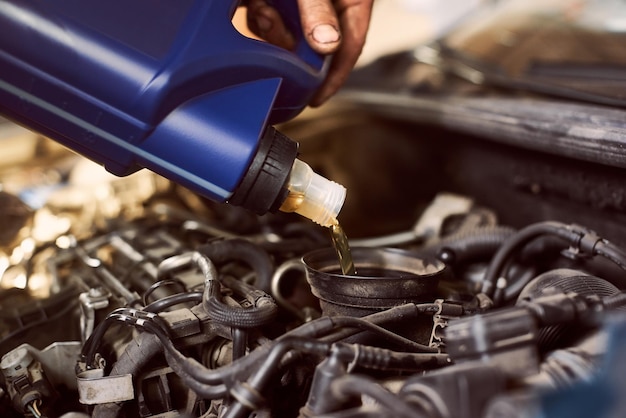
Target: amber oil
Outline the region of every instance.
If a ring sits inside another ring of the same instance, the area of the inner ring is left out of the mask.
[[[356,275],[356,271],[349,245],[347,236],[337,220],[334,220],[330,227],[329,227],[333,245],[339,260],[341,270],[343,275]]]

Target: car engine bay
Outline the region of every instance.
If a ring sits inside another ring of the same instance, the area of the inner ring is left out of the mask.
[[[624,392],[626,329],[626,204],[624,111],[609,100],[558,94],[561,87],[578,86],[573,77],[558,88],[530,78],[511,87],[500,73],[494,83],[476,83],[476,71],[492,76],[482,66],[466,67],[472,61],[446,50],[444,42],[385,58],[356,72],[336,102],[284,125],[284,133],[301,141],[300,155],[318,172],[345,185],[349,196],[339,219],[349,238],[357,274],[343,275],[327,230],[295,215],[282,213],[259,217],[234,206],[214,204],[146,170],[124,178],[109,177],[43,138],[18,130],[4,119],[0,126],[15,142],[16,153],[0,161],[0,357],[0,417],[294,417],[355,418],[388,416],[409,418],[618,417],[626,412]]]

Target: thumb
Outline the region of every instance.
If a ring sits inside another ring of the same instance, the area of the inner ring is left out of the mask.
[[[341,42],[341,34],[337,15],[331,0],[298,0],[303,31],[307,41],[313,50],[324,55],[333,53],[338,49]]]

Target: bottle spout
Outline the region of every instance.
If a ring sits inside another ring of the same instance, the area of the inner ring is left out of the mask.
[[[346,188],[341,185],[326,178],[314,172],[308,164],[296,159],[292,167],[287,184],[287,188],[289,192],[288,196],[282,204],[280,210],[284,212],[295,212],[325,227],[329,227],[337,223],[336,219],[344,203],[346,195]]]

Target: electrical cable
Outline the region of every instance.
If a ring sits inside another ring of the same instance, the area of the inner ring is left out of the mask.
[[[177,350],[165,332],[152,324],[150,320],[145,321],[143,328],[148,332],[139,334],[129,351],[125,351],[120,359],[114,366],[111,375],[134,373],[141,369],[157,352],[165,350],[165,357],[168,364],[186,384],[201,396],[210,399],[222,398],[228,395],[228,387],[232,387],[237,381],[245,381],[260,365],[265,363],[272,348],[282,340],[293,337],[314,338],[327,335],[341,336],[332,333],[338,326],[330,317],[323,317],[302,325],[284,334],[272,343],[259,347],[244,357],[226,366],[216,369],[209,369],[194,359],[185,356]],[[437,304],[406,304],[361,318],[362,321],[369,321],[380,325],[403,317],[410,318],[420,314],[437,312],[440,308]],[[393,353],[394,358],[386,362],[389,366],[397,365],[405,370],[412,370],[419,367],[443,365],[447,360],[444,355],[434,354]],[[95,406],[94,417],[101,418],[111,418],[117,416],[122,404],[113,403]],[[339,330],[345,337],[359,333],[359,328]],[[347,357],[352,358],[354,351],[353,347]]]
[[[85,363],[88,368],[95,367],[94,364],[95,355],[101,341],[105,333],[114,322],[118,321],[121,323],[128,322],[132,318],[125,315],[112,313],[107,316],[94,330],[83,346],[81,353],[81,358]]]
[[[548,221],[534,224],[523,228],[505,242],[495,254],[484,276],[482,288],[482,293],[493,299],[497,306],[505,296],[507,283],[505,275],[506,266],[511,256],[530,242],[538,237],[546,235],[558,237],[571,247],[574,255],[583,254],[590,256],[601,256],[613,262],[626,271],[626,253],[608,241],[598,236],[593,232],[576,225],[569,225],[558,222]]]
[[[235,400],[225,413],[224,418],[243,418],[248,417],[251,411],[259,407],[263,400],[262,393],[272,377],[280,368],[280,363],[286,353],[293,350],[321,355],[327,355],[330,349],[330,344],[320,342],[313,340],[290,337],[282,340],[274,345],[270,351],[266,359],[249,379],[244,383],[238,383],[230,390],[230,394]]]
[[[341,343],[334,343],[332,346],[332,354],[345,363],[370,369],[384,370],[388,371],[392,370],[405,371],[421,371],[427,368],[436,368],[451,364],[448,354],[432,353],[424,353],[402,352],[371,346],[357,344]]]
[[[160,280],[154,283],[142,294],[142,299],[144,306],[149,304],[147,301],[150,295],[159,288],[165,286],[180,286],[181,290],[180,294],[188,291],[185,285],[180,279],[174,278],[166,279]]]
[[[233,374],[242,370],[246,367],[238,364],[241,362],[232,363],[219,369],[211,370],[207,368],[192,358],[187,358],[177,350],[167,335],[157,326],[150,321],[147,321],[141,325],[148,331],[154,334],[158,338],[165,349],[165,357],[168,364],[172,369],[185,383],[191,389],[204,399],[216,399],[223,398],[228,395],[228,386],[223,382],[233,382],[234,378]]]
[[[106,319],[96,328],[83,348],[82,356],[87,366],[92,366],[98,344],[104,334],[111,324],[117,321],[142,328],[156,336],[165,349],[166,358],[173,371],[184,379],[186,384],[200,395],[208,399],[214,399],[223,397],[227,394],[227,390],[223,383],[225,377],[235,368],[225,369],[213,373],[194,359],[186,357],[175,348],[171,340],[167,329],[158,321],[163,319],[156,315],[134,310],[134,316],[129,314],[128,309],[121,308],[108,315]],[[207,382],[197,379],[198,372],[208,372],[202,374]]]
[[[230,379],[234,373],[241,371],[240,368],[245,368],[249,366],[247,362],[254,363],[251,361],[246,361],[240,366],[241,361],[235,362],[218,369],[209,369],[193,358],[185,356],[176,348],[171,340],[160,330],[148,322],[144,324],[145,329],[155,334],[159,339],[165,350],[166,356],[168,363],[173,370],[180,370],[193,379],[203,384],[212,385],[220,385],[225,381]],[[240,360],[246,360],[250,356],[245,356]]]
[[[200,269],[204,279],[204,295],[202,302],[205,309],[214,321],[237,328],[255,328],[272,322],[277,314],[277,307],[275,303],[269,303],[247,309],[229,306],[221,301],[221,291],[217,271],[211,259],[203,253],[196,251],[169,258],[159,265],[159,276],[173,270],[189,264],[193,264]],[[240,240],[227,246],[215,247],[210,248],[220,248],[216,253],[222,257],[226,257],[222,252],[232,247],[245,249],[242,254],[247,255],[249,249],[247,245],[242,246]],[[250,293],[259,290],[246,287],[244,284],[230,283],[231,286],[241,289],[246,296]],[[259,294],[252,299],[257,299],[263,296],[267,297],[268,301],[273,301],[267,294]],[[263,257],[258,257],[256,263],[261,264],[258,260]]]
[[[544,235],[552,235],[559,236],[563,233],[562,229],[563,224],[555,222],[542,222],[523,228],[514,235],[507,239],[494,256],[485,274],[483,281],[482,292],[488,296],[493,297],[497,281],[510,256],[516,251],[537,237]],[[567,233],[566,239],[570,236]]]
[[[237,384],[230,392],[231,396],[236,400],[226,413],[225,418],[243,418],[262,401],[262,393],[274,372],[279,369],[280,362],[288,350],[296,349],[302,352],[316,353],[320,355],[326,355],[331,349],[330,342],[288,337],[276,343],[255,374],[251,376],[245,384]],[[404,353],[399,353],[388,350],[372,347],[362,347],[362,353],[352,347],[358,346],[344,346],[348,352],[348,358],[366,367],[371,367],[383,369],[397,368],[402,369],[409,367],[412,369],[424,367],[424,364],[436,364],[440,366],[449,363],[448,355]],[[369,331],[374,330],[388,332],[383,328],[374,325],[370,328],[368,321],[347,317],[343,318],[329,318],[333,326],[346,325],[365,328]],[[429,347],[414,343],[421,349],[439,351]],[[413,310],[418,311],[414,304]],[[422,305],[423,309],[430,308]]]
[[[405,320],[416,319],[420,315],[437,313],[440,309],[440,305],[433,303],[416,304],[408,303],[410,304],[401,305],[360,318],[373,324],[380,325],[384,323],[395,322],[399,320]],[[361,329],[345,329],[337,330],[324,336],[323,339],[325,341],[334,342],[343,340],[361,332]]]
[[[384,338],[389,342],[396,344],[408,350],[419,352],[437,353],[440,351],[436,348],[431,347],[413,341],[390,331],[378,325],[372,323],[360,318],[350,317],[330,317],[331,320],[336,327],[344,327],[357,328],[361,330],[374,333]]]
[[[216,370],[209,370],[196,360],[185,356],[177,350],[169,337],[166,327],[157,326],[153,322],[163,319],[155,315],[138,318],[142,320],[140,324],[131,317],[125,316],[118,313],[109,316],[98,326],[88,341],[83,348],[83,355],[88,361],[88,366],[93,360],[97,343],[113,320],[129,321],[133,325],[140,325],[145,329],[155,334],[159,339],[165,350],[168,363],[173,370],[177,370],[189,380],[197,381],[199,385],[197,389],[207,394],[215,394],[215,385],[220,385],[226,380],[230,379],[235,374],[246,370],[248,366],[255,363],[258,359],[254,356],[245,356],[242,360]],[[167,269],[180,267],[187,264],[192,263],[198,267],[205,278],[204,298],[218,295],[220,291],[216,268],[209,258],[198,252],[192,252],[169,262]],[[148,312],[135,311],[134,315],[148,315]]]
[[[166,331],[160,326],[153,323],[159,317],[155,316],[151,318],[147,317],[141,321],[141,327],[157,337],[165,351],[165,355],[169,366],[197,393],[210,399],[220,398],[226,396],[227,392],[226,388],[233,385],[237,381],[245,380],[255,370],[262,375],[270,372],[267,368],[269,364],[269,353],[275,350],[272,359],[276,358],[281,350],[285,350],[288,344],[282,344],[283,340],[292,339],[297,336],[307,339],[327,335],[335,329],[337,325],[330,318],[326,317],[312,321],[284,334],[270,344],[258,348],[235,362],[217,369],[209,369],[193,358],[187,357],[177,350]],[[440,308],[435,304],[406,304],[362,318],[363,321],[371,321],[378,324],[396,320],[400,317],[412,316],[426,312],[435,312]],[[306,344],[315,343],[311,347],[329,347],[329,342],[310,341],[306,340]],[[415,362],[423,363],[426,357],[410,353],[404,353],[413,358]],[[124,322],[137,326],[138,322],[136,317],[124,318]],[[348,336],[358,333],[359,329],[343,330]],[[118,319],[107,319],[96,328],[97,331],[106,322],[112,322]],[[89,358],[93,358],[94,354],[88,353]],[[266,365],[261,369],[256,368],[260,366]],[[88,341],[87,346],[93,344]],[[273,347],[280,344],[280,348]],[[138,310],[136,315],[141,315]]]
[[[189,292],[187,293],[182,293],[165,297],[151,303],[143,308],[144,312],[149,312],[158,313],[164,311],[169,308],[173,306],[185,303],[198,303],[202,302],[203,292]]]
[[[270,344],[259,347],[246,356],[231,364],[217,369],[209,369],[193,358],[187,357],[178,351],[170,339],[166,337],[159,338],[164,348],[168,353],[168,364],[176,363],[190,376],[200,382],[213,385],[222,383],[229,380],[245,378],[259,363],[264,363],[271,348],[285,339],[296,337],[309,338],[318,338],[329,334],[335,337],[328,341],[321,341],[325,344],[346,337],[359,333],[360,329],[348,329],[340,330],[341,334],[332,333],[337,327],[328,316],[312,321],[282,335]],[[413,317],[419,313],[426,312],[436,312],[440,307],[435,304],[406,304],[361,318],[365,321],[370,321],[379,325],[387,322],[391,322],[403,317]]]
[[[34,418],[46,418],[39,410],[38,405],[41,401],[37,399],[27,404],[27,408],[29,412],[33,415]]]
[[[231,418],[247,416],[251,399],[241,402],[242,398],[262,391],[276,371],[280,369],[280,363],[286,353],[293,350],[321,355],[326,355],[330,349],[330,344],[313,340],[288,336],[274,343],[254,374],[249,378],[246,385],[235,384],[234,376],[228,376],[239,370],[243,369],[245,361],[237,362],[216,370],[208,370],[194,359],[185,357],[174,346],[166,331],[163,327],[157,324],[156,316],[143,315],[145,320],[140,313],[136,312],[134,317],[124,316],[124,321],[140,327],[153,334],[158,338],[165,349],[165,358],[172,369],[192,390],[205,399],[215,399],[225,397],[228,393],[228,387],[232,386],[230,393],[237,401],[230,407],[226,417]],[[365,346],[365,356],[357,357],[370,366],[383,365],[388,366],[394,363],[407,364],[408,359],[412,363],[419,362],[432,362],[435,358],[431,356],[421,356],[410,353],[395,353],[389,350],[384,350]],[[116,313],[107,318],[111,320],[117,320],[122,314]],[[354,352],[350,351],[348,358],[354,356]]]
[[[146,321],[152,321],[161,331],[169,339],[169,328],[164,319],[153,313],[138,310],[129,308],[118,308],[107,315],[107,317],[96,327],[83,346],[81,353],[81,357],[88,368],[93,367],[96,352],[105,333],[113,323],[121,323],[134,326],[143,324]]]

